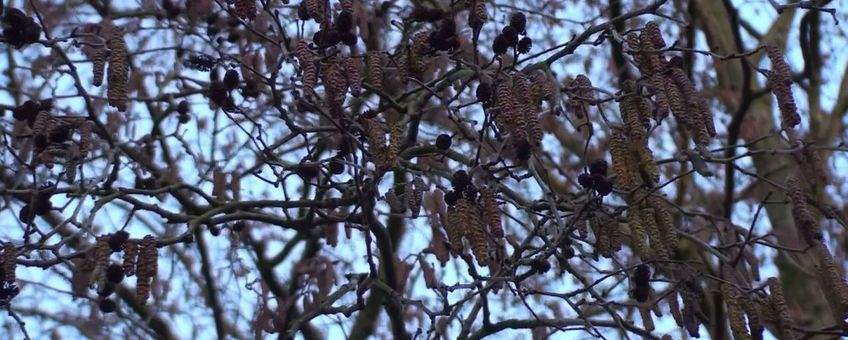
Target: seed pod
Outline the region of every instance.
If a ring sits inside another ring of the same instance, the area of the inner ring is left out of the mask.
[[[256,0],[235,0],[235,12],[237,16],[243,19],[248,20],[254,20],[257,14]]]
[[[94,55],[94,59],[92,60],[93,66],[93,86],[101,86],[104,78],[105,71],[107,59],[109,56],[109,51],[105,48],[100,48]]]
[[[777,317],[777,329],[779,333],[778,339],[796,339],[792,331],[792,318],[781,286],[777,278],[771,277],[766,280],[769,287],[770,297],[770,304]]]
[[[11,242],[7,242],[3,247],[2,262],[2,266],[4,277],[5,282],[10,285],[15,283],[16,279],[16,270],[17,262],[16,264],[17,252],[16,247]]]
[[[367,78],[370,85],[379,91],[383,91],[383,75],[382,71],[383,65],[382,56],[383,58],[382,52],[376,51],[369,51],[366,56],[367,66]]]
[[[123,37],[124,32],[121,28],[116,27],[112,30],[110,39],[108,41],[108,45],[111,52],[109,60],[108,75],[108,87],[107,94],[109,105],[116,108],[121,112],[127,111],[127,102],[128,98],[127,85],[129,68],[127,63],[128,53],[127,47]]]
[[[106,314],[111,313],[115,311],[117,307],[117,305],[115,301],[110,299],[104,299],[102,300],[101,300],[98,307],[101,312]]]
[[[489,187],[481,190],[480,193],[486,222],[493,237],[498,238],[504,237],[504,232],[501,219],[501,213],[497,201],[497,193],[493,188]]]
[[[484,103],[489,101],[491,99],[492,91],[491,83],[485,81],[481,81],[478,86],[475,92],[476,98],[479,101]]]
[[[110,249],[115,252],[121,251],[124,247],[124,243],[129,239],[129,233],[123,230],[120,230],[112,234],[111,234],[108,241]]]
[[[124,279],[124,274],[122,266],[114,263],[109,265],[106,269],[106,277],[108,282],[115,283],[119,283]]]
[[[792,206],[792,214],[794,222],[799,233],[810,246],[822,240],[822,233],[816,221],[808,207],[805,194],[798,180],[792,176],[786,179],[787,194]]]
[[[529,37],[524,36],[526,37],[521,38],[518,43],[517,48],[518,53],[525,54],[529,53],[532,48],[532,39]]]
[[[739,340],[744,339],[750,339],[750,335],[748,332],[744,317],[744,313],[738,301],[738,295],[734,288],[727,284],[722,283],[720,288],[725,305],[730,325],[734,338]]]

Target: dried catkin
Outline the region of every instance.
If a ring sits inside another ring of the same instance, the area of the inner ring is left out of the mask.
[[[645,24],[644,31],[649,41],[650,41],[654,48],[658,49],[667,46],[663,38],[658,24],[654,21],[650,21]]]
[[[368,83],[375,89],[379,91],[383,91],[383,56],[382,52],[378,51],[369,51],[366,57],[367,67],[367,71],[366,69]]]
[[[791,78],[785,78],[780,73],[773,69],[767,76],[767,87],[771,89],[772,93],[776,97],[781,117],[782,124],[784,128],[793,128],[802,122],[791,89]]]
[[[623,98],[619,102],[619,107],[626,130],[632,142],[642,146],[646,142],[646,122],[643,118],[643,115],[640,111],[641,107],[640,103],[641,99],[637,86],[633,80],[628,79],[623,84],[622,88],[623,92],[622,94]]]
[[[84,120],[80,125],[79,129],[80,139],[79,146],[80,158],[85,159],[88,155],[91,150],[94,123],[89,120]]]
[[[485,188],[480,190],[480,194],[484,212],[485,218],[492,236],[496,238],[500,238],[504,237],[504,232],[501,219],[500,210],[497,201],[497,192],[492,188]]]
[[[15,247],[11,242],[7,242],[3,248],[3,262],[2,260],[4,279],[7,284],[14,284],[16,280],[16,265],[17,251]]]
[[[109,50],[105,48],[99,48],[95,53],[92,61],[93,65],[93,86],[101,86],[104,79],[105,71],[107,60],[109,56]]]
[[[123,36],[124,34],[122,28],[116,27],[112,29],[108,45],[111,51],[107,75],[108,79],[107,98],[110,106],[114,107],[119,111],[124,113],[127,109],[128,94],[127,90],[128,74],[129,70],[128,65],[128,50]]]
[[[721,284],[721,291],[725,305],[728,318],[734,338],[738,340],[743,339],[750,339],[750,335],[748,332],[744,316],[744,312],[739,304],[738,295],[734,288],[727,284]]]
[[[308,95],[315,95],[315,86],[317,81],[318,73],[317,67],[315,61],[315,57],[309,49],[307,41],[301,40],[296,43],[295,55],[301,68],[303,74],[302,77],[302,81],[304,93]]]
[[[497,111],[495,112],[494,121],[500,131],[504,134],[509,133],[514,134],[517,138],[522,139],[523,136],[518,135],[523,131],[517,131],[523,129],[517,129],[517,122],[520,115],[519,106],[509,82],[505,79],[498,83],[495,92],[495,98],[497,106]]]
[[[656,221],[654,210],[651,208],[641,208],[640,211],[641,223],[649,237],[650,241],[650,247],[655,253],[659,260],[666,261],[670,258],[668,249],[666,248],[665,243]]]
[[[793,219],[797,229],[809,246],[814,244],[822,239],[822,234],[807,204],[806,197],[799,181],[795,177],[790,177],[786,179],[787,195],[790,200]]]
[[[671,213],[665,203],[660,198],[652,196],[647,199],[648,205],[652,208],[655,214],[655,218],[660,231],[662,235],[662,239],[665,244],[665,246],[672,254],[678,248],[679,242],[679,237],[676,229],[674,225]]]
[[[819,243],[814,248],[815,253],[819,260],[818,271],[818,276],[824,296],[826,296],[832,312],[837,323],[844,324],[846,319],[848,319],[848,284],[846,284],[844,276],[841,269],[841,264],[837,264],[834,260],[830,252],[823,243]]]
[[[541,144],[542,136],[541,126],[539,124],[538,114],[532,101],[532,97],[530,79],[521,73],[516,73],[513,77],[513,84],[521,114],[521,125],[518,129],[524,129],[523,135],[528,136],[533,144],[537,146]]]
[[[109,264],[109,257],[111,253],[111,248],[108,241],[110,236],[99,236],[96,241],[95,252],[95,256],[96,266],[104,270]]]
[[[133,240],[126,240],[124,247],[123,263],[122,265],[124,272],[126,276],[133,276],[136,272],[136,262],[138,257],[139,247],[137,242]]]
[[[630,228],[633,245],[636,255],[643,259],[646,259],[649,252],[646,241],[645,242],[646,232],[644,226],[642,225],[639,211],[632,209],[627,212],[627,222]]]
[[[358,60],[349,56],[345,56],[343,59],[344,72],[348,85],[353,96],[359,96],[361,92],[362,84],[362,80]]]
[[[447,218],[445,229],[451,245],[451,253],[455,256],[463,252],[462,236],[464,236],[466,228],[464,226],[465,221],[463,221],[455,206],[453,206],[448,209]]]
[[[637,180],[632,171],[636,166],[630,151],[629,143],[623,132],[620,128],[615,127],[611,129],[609,140],[609,144],[613,165],[616,175],[616,182],[621,190],[626,191],[630,191],[638,187]]]
[[[342,105],[343,105],[347,89],[347,81],[344,74],[339,65],[331,61],[325,65],[321,73],[325,91],[324,99],[326,104],[330,109],[331,114],[335,117],[342,115]]]
[[[480,217],[480,212],[478,207],[472,202],[464,198],[459,198],[456,203],[457,214],[467,227],[465,236],[468,240],[475,257],[480,265],[486,265],[489,261],[489,256],[488,241],[486,236],[485,227]]]
[[[235,0],[235,12],[237,16],[243,19],[248,20],[254,20],[257,14],[256,0]]]
[[[781,286],[777,278],[771,277],[766,280],[769,287],[770,297],[770,304],[777,317],[777,328],[779,333],[778,339],[795,339],[794,335],[791,330],[792,326],[792,318]]]
[[[137,266],[137,277],[136,294],[140,303],[145,303],[149,296],[151,283],[158,271],[158,250],[155,237],[151,235],[147,235],[142,240],[139,251],[139,256]]]
[[[670,313],[675,321],[679,327],[683,327],[683,318],[680,309],[679,303],[677,298],[678,294],[676,290],[672,290],[665,298],[665,300],[668,305]]]
[[[638,308],[643,325],[644,329],[649,332],[654,331],[655,327],[652,317],[650,308],[646,306],[640,306],[636,308]]]

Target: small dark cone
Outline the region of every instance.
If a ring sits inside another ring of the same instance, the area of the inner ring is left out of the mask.
[[[34,122],[35,118],[39,111],[39,104],[31,100],[28,100],[21,105],[13,109],[13,118],[20,121]]]
[[[591,175],[585,173],[581,173],[578,177],[578,182],[580,186],[587,189],[594,188],[595,184],[593,179]]]
[[[184,115],[188,114],[189,109],[189,105],[187,101],[185,100],[183,100],[179,102],[177,106],[177,112],[182,115]]]
[[[594,175],[598,175],[605,176],[607,175],[608,168],[608,164],[605,160],[601,159],[594,162],[589,165],[589,172]]]
[[[330,160],[329,167],[331,173],[337,175],[344,173],[345,167],[343,160],[336,157]]]
[[[517,51],[520,53],[525,54],[529,53],[532,48],[532,39],[528,37],[524,37],[518,42]]]
[[[492,87],[490,83],[486,82],[481,82],[478,86],[476,90],[476,97],[478,101],[483,102],[487,102],[491,99],[492,93]]]
[[[437,148],[441,150],[447,150],[450,148],[452,144],[452,140],[450,136],[446,134],[440,134],[437,138],[435,143]]]
[[[518,31],[516,31],[516,29],[511,26],[505,26],[502,30],[502,34],[506,39],[507,45],[510,46],[514,46],[518,43],[519,39]]]
[[[106,277],[109,282],[117,284],[121,282],[124,278],[124,274],[122,265],[113,263],[108,266],[106,272]]]
[[[455,190],[462,191],[470,182],[470,178],[467,172],[463,170],[458,170],[453,174],[452,178],[451,183]]]
[[[345,12],[341,12],[336,18],[335,25],[337,30],[343,32],[349,31],[353,26],[353,18],[351,13]]]
[[[111,313],[115,311],[117,306],[115,302],[113,300],[109,299],[103,299],[99,304],[99,308],[101,312],[106,313]]]
[[[227,102],[228,95],[227,90],[223,83],[219,81],[213,81],[210,85],[208,91],[208,95],[210,99],[216,106],[221,107],[225,106]]]
[[[318,166],[312,163],[304,163],[297,169],[297,173],[305,179],[309,179],[317,177],[319,173],[319,169]]]
[[[454,191],[448,191],[444,196],[444,200],[446,204],[452,206],[457,202],[458,198],[458,194]]]
[[[239,86],[240,78],[238,71],[234,69],[229,69],[225,74],[223,81],[224,85],[227,90],[234,90]]]
[[[510,45],[509,42],[508,38],[507,38],[502,34],[500,34],[494,39],[492,47],[493,51],[496,55],[501,55],[506,53]]]
[[[521,12],[515,12],[510,17],[510,22],[509,26],[513,27],[518,33],[523,35],[526,34],[526,26],[527,20],[525,15]]]
[[[108,242],[110,247],[113,252],[121,251],[123,248],[125,242],[129,239],[130,235],[129,233],[123,230],[119,230],[111,235]]]

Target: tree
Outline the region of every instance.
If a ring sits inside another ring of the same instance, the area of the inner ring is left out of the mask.
[[[447,338],[478,339],[486,336],[587,337],[829,338],[848,335],[848,285],[845,280],[846,234],[841,167],[848,93],[844,30],[837,23],[847,15],[829,1],[769,2],[719,1],[415,1],[409,2],[228,0],[111,2],[33,0],[7,4],[2,13],[2,122],[0,266],[0,300],[11,337],[178,338]]]

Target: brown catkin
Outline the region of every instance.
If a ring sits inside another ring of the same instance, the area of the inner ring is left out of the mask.
[[[627,212],[627,221],[630,228],[634,251],[640,258],[645,259],[648,257],[649,251],[646,241],[645,242],[646,232],[645,227],[642,225],[639,210],[632,209]]]
[[[638,308],[644,329],[649,332],[654,331],[655,327],[651,313],[651,309],[646,306],[640,306],[636,308]]]
[[[108,45],[111,51],[107,75],[108,79],[107,98],[110,106],[114,107],[121,112],[126,112],[128,98],[127,83],[129,78],[128,57],[128,50],[123,35],[123,30],[118,27],[113,27],[110,38],[108,41]]]
[[[654,48],[658,49],[667,46],[663,38],[658,24],[654,21],[650,21],[645,24],[644,31],[648,39],[651,43]]]
[[[149,296],[151,282],[155,277],[158,271],[158,250],[155,237],[151,235],[147,235],[142,239],[139,251],[139,256],[137,266],[137,277],[136,294],[140,303],[145,303]]]
[[[668,250],[665,245],[665,243],[655,218],[655,214],[653,208],[639,208],[641,223],[649,237],[650,241],[650,247],[655,253],[659,260],[666,261],[670,258]]]
[[[466,229],[464,226],[465,221],[463,221],[455,206],[448,209],[447,218],[445,229],[451,245],[451,253],[455,256],[463,252],[462,236],[463,237]]]
[[[792,318],[781,286],[777,278],[771,277],[766,280],[769,287],[770,297],[770,304],[777,317],[777,328],[779,333],[778,339],[795,339],[794,335],[791,330],[792,326]]]
[[[480,194],[485,218],[492,236],[496,238],[500,238],[504,237],[504,231],[503,229],[500,210],[497,201],[497,192],[492,188],[485,188],[480,190]]]
[[[465,235],[468,240],[475,257],[480,265],[486,265],[489,261],[489,256],[488,241],[486,236],[485,227],[480,217],[480,212],[478,207],[472,202],[464,198],[459,198],[456,203],[456,207],[457,213],[461,220],[467,226]]]
[[[318,23],[322,23],[325,21],[326,11],[325,5],[328,0],[304,0],[306,4],[307,12],[310,18],[314,19]]]
[[[495,92],[495,98],[497,105],[497,111],[494,118],[495,123],[502,134],[511,133],[519,139],[524,139],[520,134],[524,129],[517,129],[517,122],[520,117],[519,105],[508,80],[504,79],[497,84]]]
[[[791,89],[791,78],[784,78],[779,71],[773,70],[767,75],[767,87],[771,89],[772,93],[776,97],[781,117],[782,124],[784,128],[793,128],[802,122]]]
[[[638,187],[637,180],[632,171],[636,166],[630,151],[630,145],[621,128],[614,127],[611,130],[609,138],[609,144],[613,165],[616,175],[616,183],[621,190],[626,191],[630,191]]]
[[[361,93],[362,84],[362,80],[358,60],[349,56],[345,56],[343,59],[344,72],[348,85],[353,96],[359,96]]]
[[[398,122],[390,123],[389,138],[389,142],[386,148],[385,156],[382,160],[382,167],[385,169],[391,169],[397,164],[398,158],[403,141],[403,126]]]
[[[95,53],[92,61],[93,65],[93,86],[101,86],[104,79],[105,71],[107,60],[109,56],[109,50],[105,48],[99,48]]]
[[[816,220],[813,216],[807,204],[806,197],[799,181],[795,177],[790,177],[786,179],[787,195],[790,200],[793,219],[797,229],[808,245],[813,245],[822,239],[822,234],[820,229],[818,228]]]
[[[111,249],[108,242],[109,236],[105,235],[97,237],[95,249],[95,255],[96,266],[104,270],[109,264],[109,257],[111,253]]]
[[[837,264],[825,244],[819,242],[814,248],[815,254],[819,261],[817,268],[821,288],[829,304],[835,320],[839,324],[844,324],[846,319],[848,319],[848,285],[842,272],[841,264]]]
[[[721,284],[721,291],[730,325],[734,338],[738,340],[747,339],[751,338],[748,332],[744,316],[744,312],[739,304],[738,295],[734,287],[727,284]]]
[[[344,12],[352,14],[354,11],[354,0],[341,0],[340,3],[341,10]]]
[[[47,136],[56,124],[56,120],[50,112],[46,111],[39,111],[34,122],[32,126],[33,134],[37,136]]]
[[[420,213],[420,209],[422,205],[424,192],[428,190],[428,187],[421,176],[416,175],[413,177],[412,188],[412,194],[408,196],[408,205],[411,211],[411,216],[416,219]]]
[[[139,249],[138,243],[133,240],[127,240],[124,245],[124,249],[123,262],[122,267],[126,276],[133,276],[136,272],[136,263],[138,255]]]
[[[766,45],[765,49],[772,65],[772,71],[776,73],[780,77],[784,79],[790,79],[792,75],[791,74],[791,69],[784,57],[783,53],[780,48],[774,45]]]
[[[337,64],[331,61],[324,66],[321,73],[325,91],[325,103],[334,117],[342,115],[342,109],[347,89],[347,81],[343,72]]]
[[[522,118],[520,122],[524,125],[518,128],[524,129],[523,135],[529,136],[531,143],[537,146],[541,144],[542,137],[542,132],[538,117],[538,113],[532,99],[531,83],[530,79],[520,72],[513,75],[513,84]]]
[[[366,57],[367,67],[367,71],[366,69],[368,83],[375,89],[379,91],[383,91],[383,56],[382,52],[378,51],[369,51]]]
[[[363,122],[366,135],[366,139],[368,143],[368,151],[372,156],[375,164],[382,165],[387,157],[387,152],[385,132],[377,121],[372,119],[364,119]]]
[[[421,80],[421,76],[424,72],[426,68],[428,60],[427,56],[430,52],[432,48],[429,42],[429,32],[424,31],[414,34],[412,41],[412,47],[409,52],[408,57],[411,62],[408,66],[411,66],[412,75],[417,79]]]
[[[237,16],[243,19],[248,20],[254,20],[257,14],[256,0],[235,0],[235,12]]]
[[[654,210],[656,222],[662,235],[662,239],[670,253],[673,254],[678,247],[679,243],[679,237],[676,229],[673,223],[673,219],[671,213],[665,203],[660,198],[652,196],[647,199],[648,205]]]
[[[9,284],[14,284],[16,280],[16,270],[17,262],[16,264],[17,252],[16,247],[11,242],[7,242],[3,248],[2,260],[3,267],[3,271],[5,282]]]
[[[301,40],[296,43],[295,55],[301,68],[303,74],[302,78],[303,90],[306,95],[315,95],[315,86],[317,82],[318,72],[315,61],[315,57],[309,49],[307,41]]]
[[[489,19],[488,13],[487,13],[484,0],[475,0],[473,9],[469,18],[468,23],[477,33],[479,30]]]
[[[746,295],[739,295],[739,303],[745,314],[747,319],[748,327],[751,333],[751,338],[755,340],[763,340],[762,334],[764,330],[759,312],[757,308],[756,302]]]
[[[668,305],[670,313],[675,321],[679,327],[683,327],[683,320],[678,300],[678,294],[676,290],[672,290],[665,298],[665,300]]]
[[[91,150],[94,123],[89,120],[84,120],[80,125],[79,129],[80,139],[79,146],[80,158],[85,159],[88,155]]]
[[[608,219],[604,219],[602,214],[596,214],[587,220],[588,221],[592,229],[595,236],[595,247],[598,253],[603,256],[608,258],[612,256],[612,251],[608,228],[607,224],[611,223]]]

